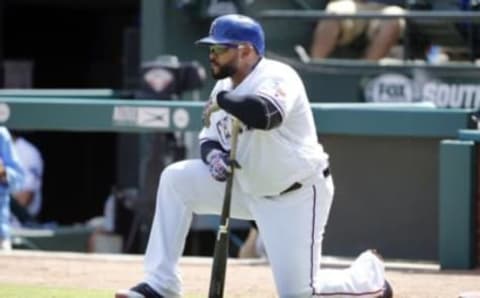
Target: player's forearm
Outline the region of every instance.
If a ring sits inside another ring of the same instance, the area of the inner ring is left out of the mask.
[[[257,95],[237,96],[227,92],[221,92],[217,97],[217,104],[223,109],[236,117],[246,125],[258,129],[268,130],[279,126],[282,121],[282,117],[280,111],[268,100]]]

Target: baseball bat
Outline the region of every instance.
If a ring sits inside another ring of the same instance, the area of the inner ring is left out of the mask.
[[[223,204],[220,221],[220,224],[217,232],[217,236],[214,249],[213,261],[211,273],[209,292],[209,298],[222,298],[224,289],[229,245],[229,220],[232,191],[233,179],[235,169],[238,165],[235,159],[236,157],[237,143],[240,126],[239,119],[238,121],[235,117],[232,122],[232,138],[230,154],[230,159],[232,163],[231,170],[231,175],[227,178]]]

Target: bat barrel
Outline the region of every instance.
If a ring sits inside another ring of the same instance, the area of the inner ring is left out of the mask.
[[[212,269],[212,273],[210,283],[209,293],[208,298],[222,298],[223,296],[224,287],[226,274],[227,262],[229,243],[229,234],[228,229],[219,229],[217,236],[217,241],[215,247]]]

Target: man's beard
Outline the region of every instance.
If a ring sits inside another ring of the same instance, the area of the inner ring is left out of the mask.
[[[217,80],[218,80],[233,76],[236,72],[236,68],[233,65],[229,64],[224,66],[219,67],[217,74],[216,72],[215,74],[212,67],[211,71],[212,77]]]

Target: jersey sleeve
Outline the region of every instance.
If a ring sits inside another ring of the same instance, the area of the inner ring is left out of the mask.
[[[211,140],[215,141],[219,141],[218,138],[218,137],[214,128],[212,124],[209,128],[205,127],[200,131],[198,138],[200,143]]]
[[[271,78],[267,78],[264,82],[260,84],[255,93],[255,94],[260,96],[268,100],[279,110],[284,120],[286,117],[293,107],[296,99],[299,93],[300,87],[296,85],[296,81],[294,78],[288,79],[288,77],[275,77]]]
[[[201,143],[208,140],[219,141],[219,138],[216,130],[214,126],[215,125],[210,125],[208,128],[204,126],[200,132],[198,137],[199,139],[200,144]],[[218,81],[212,90],[209,96],[209,101],[215,96],[222,90],[222,82]],[[209,117],[213,118],[211,117],[216,113],[214,113]],[[213,123],[213,121],[210,122]]]

